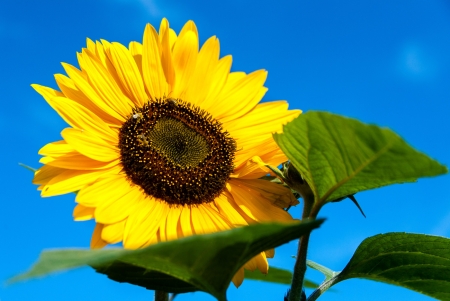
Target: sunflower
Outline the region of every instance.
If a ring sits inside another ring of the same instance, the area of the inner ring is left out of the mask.
[[[214,36],[208,39],[199,50],[198,32],[194,22],[188,21],[178,35],[170,28],[167,20],[163,19],[158,33],[150,24],[146,25],[142,43],[132,42],[127,47],[114,42],[87,40],[87,47],[77,54],[80,69],[68,64],[62,63],[67,75],[56,74],[55,78],[60,91],[39,85],[32,85],[70,126],[61,132],[63,140],[50,143],[40,149],[42,167],[35,174],[33,182],[39,185],[43,198],[78,191],[73,216],[76,221],[95,219],[96,224],[91,241],[92,249],[121,242],[126,249],[142,248],[155,243],[189,236],[225,230],[258,222],[278,221],[287,223],[293,219],[283,208],[297,203],[290,190],[280,185],[259,179],[270,171],[264,165],[278,165],[287,160],[272,138],[272,133],[279,132],[284,124],[300,114],[300,110],[289,110],[286,101],[259,103],[268,88],[263,87],[268,72],[261,70],[248,74],[241,72],[230,72],[232,56],[219,57],[219,40]],[[268,272],[267,257],[273,257],[273,249],[254,256],[243,268]],[[238,287],[243,280],[244,271],[242,267],[232,280]]]

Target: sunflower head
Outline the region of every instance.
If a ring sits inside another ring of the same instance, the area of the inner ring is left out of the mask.
[[[259,103],[267,90],[264,86],[267,71],[260,70],[249,74],[230,71],[232,61],[231,56],[219,57],[219,39],[211,36],[200,48],[197,28],[192,21],[187,22],[177,36],[167,20],[163,19],[158,33],[149,23],[145,29],[142,43],[132,41],[127,48],[123,44],[87,40],[87,46],[78,55],[79,68],[63,63],[67,75],[54,75],[60,91],[38,85],[32,85],[70,126],[61,132],[63,140],[47,144],[39,152],[43,157],[40,162],[44,164],[36,173],[33,181],[45,197],[78,191],[73,215],[75,220],[95,219],[96,223],[90,246],[96,248],[120,242],[128,249],[142,248],[154,243],[193,235],[225,230],[258,222],[293,220],[284,208],[297,202],[288,188],[259,179],[270,171],[264,165],[278,165],[287,160],[272,138],[272,133],[280,131],[283,124],[298,116],[299,110],[289,110],[286,101]],[[266,257],[273,257],[273,251],[266,251],[255,257],[244,266],[251,270],[258,269],[266,274],[268,268]],[[243,278],[243,268],[233,280],[238,286]]]

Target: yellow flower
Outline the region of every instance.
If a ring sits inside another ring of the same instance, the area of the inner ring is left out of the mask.
[[[92,249],[122,242],[124,247],[130,249],[142,248],[155,243],[197,234],[211,233],[258,222],[278,221],[289,222],[293,218],[282,209],[297,202],[288,189],[258,178],[268,173],[263,164],[277,165],[287,160],[272,138],[272,133],[280,131],[283,125],[301,113],[297,110],[289,110],[285,100],[258,104],[268,89],[263,86],[268,72],[261,70],[248,74],[241,72],[230,72],[232,56],[219,57],[219,40],[213,36],[204,43],[200,50],[197,28],[192,21],[187,22],[178,35],[170,28],[167,20],[163,19],[158,33],[150,24],[146,25],[142,44],[132,41],[127,48],[120,44],[87,40],[87,45],[78,56],[80,70],[68,64],[62,63],[68,76],[59,74],[54,75],[60,91],[38,85],[32,85],[70,126],[61,132],[63,140],[47,144],[40,150],[42,167],[36,172],[33,182],[39,185],[43,198],[77,191],[74,219],[78,221],[95,219],[96,223],[91,242]],[[245,268],[268,273],[267,257],[273,257],[273,249],[260,254],[246,264]],[[232,278],[236,286],[240,285],[243,279],[243,268]]]

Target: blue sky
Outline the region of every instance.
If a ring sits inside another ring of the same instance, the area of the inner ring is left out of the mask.
[[[250,72],[257,69],[269,70],[265,100],[287,99],[293,109],[329,111],[391,128],[405,138],[410,144],[446,165],[450,165],[449,143],[450,55],[450,2],[442,0],[352,1],[214,1],[132,0],[26,1],[0,1],[0,62],[2,101],[0,123],[3,163],[0,221],[1,246],[0,281],[4,280],[28,268],[37,258],[42,249],[65,247],[87,247],[93,226],[90,222],[72,222],[73,195],[42,199],[31,182],[32,174],[18,166],[18,161],[38,168],[38,149],[48,142],[60,139],[60,132],[66,125],[29,85],[33,83],[56,87],[52,74],[64,72],[59,62],[76,63],[76,54],[85,44],[86,37],[126,43],[132,40],[141,40],[145,24],[149,22],[158,27],[162,17],[166,17],[177,32],[187,20],[192,19],[197,24],[202,42],[216,34],[221,41],[221,55],[233,54],[233,70]],[[313,233],[309,258],[336,270],[343,268],[360,242],[366,237],[380,233],[399,231],[434,234],[450,237],[450,212],[449,175],[433,179],[422,179],[414,184],[398,185],[358,194],[357,198],[367,215],[365,220],[350,201],[330,204],[320,213],[328,219],[321,229]],[[151,300],[152,292],[131,285],[115,283],[87,268],[9,286],[0,286],[0,301],[43,300]],[[401,288],[363,280],[351,280],[337,285],[333,292],[325,294],[320,300],[360,300],[365,293],[364,300],[396,300],[423,301],[432,299]],[[231,286],[228,293],[231,300],[280,300],[288,287],[247,281],[238,290]],[[277,255],[270,265],[291,269],[297,243],[292,242],[277,249]],[[179,295],[178,300],[214,300],[205,293]],[[308,271],[308,277],[319,282],[323,278],[317,273]],[[292,214],[298,217],[301,209],[293,208]]]

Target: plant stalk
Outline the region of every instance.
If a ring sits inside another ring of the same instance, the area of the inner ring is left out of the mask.
[[[155,296],[154,300],[157,301],[168,301],[168,293],[163,291],[156,290],[155,292]]]
[[[314,301],[321,295],[326,291],[333,285],[340,281],[339,274],[335,276],[328,280],[323,282],[307,299],[307,301]]]
[[[310,235],[310,233],[302,236],[299,241],[299,245],[298,249],[297,256],[294,268],[292,281],[288,300],[291,301],[301,301],[303,286],[304,278],[307,267],[306,263],[307,257],[307,252]],[[311,210],[313,209],[314,201],[314,194],[303,194],[302,197],[304,201],[304,205],[302,217],[302,220],[310,217]]]

